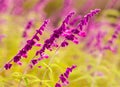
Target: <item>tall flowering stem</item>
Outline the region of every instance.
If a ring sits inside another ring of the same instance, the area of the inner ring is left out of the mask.
[[[77,66],[76,65],[72,65],[72,66],[67,68],[65,72],[59,76],[59,80],[55,85],[55,87],[60,87],[68,85],[69,83],[68,79],[70,74]]]
[[[68,45],[67,39],[68,40],[69,40],[75,43],[76,44],[78,44],[79,43],[78,38],[77,36],[84,37],[86,36],[86,34],[83,30],[83,26],[87,24],[91,17],[98,13],[100,10],[101,9],[94,9],[96,10],[91,10],[91,12],[86,15],[82,18],[80,22],[76,27],[77,28],[72,29],[74,28],[71,29],[69,26],[70,24],[70,20],[74,13],[75,15],[75,12],[73,12],[69,13],[67,17],[66,17],[62,23],[62,24],[58,29],[54,30],[53,34],[50,35],[50,38],[45,40],[44,43],[44,44],[41,49],[36,52],[36,56],[40,55],[41,56],[37,59],[35,59],[31,60],[31,64],[29,65],[33,65],[32,66],[37,64],[40,60],[48,58],[49,56],[45,54],[44,53],[46,49],[51,51],[53,49],[51,48],[54,44],[55,40],[59,38],[61,36],[62,36],[66,39],[61,43],[61,47],[69,46]]]
[[[120,32],[120,25],[118,25],[115,30],[110,40],[109,39],[107,43],[103,48],[103,50],[111,50],[112,52],[116,52],[115,48],[114,50],[112,46],[116,39],[117,39]]]
[[[78,44],[79,40],[78,42],[78,37],[76,35],[83,37],[87,36],[86,35],[86,34],[83,30],[83,26],[87,24],[90,18],[96,14],[101,10],[99,9],[94,9],[96,10],[91,10],[91,12],[86,15],[81,19],[79,24],[75,27],[77,28],[72,28],[72,29],[69,27],[71,18],[75,13],[76,12],[70,12],[63,21],[60,27],[52,32],[54,33],[49,36],[51,37],[47,39],[43,42],[45,43],[43,44],[41,49],[37,51],[35,56],[41,55],[40,56],[38,59],[32,59],[31,61],[32,65],[31,63],[32,66],[38,63],[38,61],[39,61],[45,58],[48,58],[49,56],[45,54],[44,53],[46,49],[48,50],[52,50],[51,46],[52,47],[54,45],[55,45],[56,38],[57,39],[61,36],[65,37],[65,39],[61,44],[62,47],[64,47],[68,45],[67,39],[68,40],[72,41],[77,44]],[[9,63],[13,61],[18,64],[21,65],[21,62],[20,61],[22,57],[27,57],[27,52],[32,49],[32,47],[37,43],[35,42],[40,40],[40,39],[38,35],[42,35],[42,31],[44,31],[44,27],[45,29],[47,22],[48,24],[48,20],[45,20],[41,27],[37,30],[36,30],[37,32],[33,35],[32,39],[28,40],[26,45],[18,52],[16,56],[14,56],[12,60],[11,60],[6,64],[5,64],[4,68],[6,69],[10,69],[12,65],[12,64]],[[25,28],[29,28],[31,24],[30,22],[30,24]],[[57,44],[56,47],[58,47]]]
[[[61,26],[56,30],[54,30],[53,34],[50,35],[50,38],[45,40],[44,43],[44,44],[41,49],[36,52],[36,56],[40,55],[40,58],[36,59],[34,59],[31,61],[34,66],[37,62],[38,61],[43,59],[44,58],[48,58],[48,56],[44,54],[44,53],[46,49],[51,50],[51,47],[54,43],[56,39],[58,39],[65,30],[66,29],[66,25],[67,25],[70,19],[74,14],[76,12],[72,12],[69,14],[68,15],[64,20]]]
[[[32,27],[33,24],[31,19],[27,24],[23,33],[22,37],[25,38],[29,35],[27,35],[28,30]]]
[[[20,61],[22,57],[27,57],[27,55],[28,51],[32,49],[32,47],[37,43],[35,42],[40,40],[40,39],[38,35],[42,35],[42,33],[44,30],[48,22],[48,20],[45,20],[41,27],[37,30],[36,31],[36,32],[31,39],[27,41],[26,45],[14,56],[7,64],[5,64],[4,68],[7,70],[11,68],[12,64],[9,63],[12,62],[12,61],[21,65],[21,62]]]
[[[92,11],[83,17],[83,18],[81,18],[80,23],[75,28],[72,28],[72,29],[68,27],[66,30],[63,35],[67,40],[69,40],[75,43],[75,44],[78,44],[79,43],[79,40],[77,36],[80,36],[80,37],[86,37],[86,32],[83,30],[84,25],[86,25],[89,21],[91,17],[93,17],[95,14],[98,14],[100,12],[100,9],[91,10]],[[61,45],[64,47],[66,45],[68,44],[67,42],[63,42]],[[76,36],[76,35],[78,35]]]

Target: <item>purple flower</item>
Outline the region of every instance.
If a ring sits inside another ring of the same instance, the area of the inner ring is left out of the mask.
[[[42,30],[36,30],[38,34],[39,33],[41,36],[42,34]]]
[[[54,30],[53,34],[49,37],[51,38],[45,40],[44,43],[44,44],[40,50],[36,52],[36,55],[41,54],[39,55],[43,56],[43,51],[44,53],[45,49],[49,49],[47,50],[51,49],[52,44],[54,44],[55,39],[59,38],[62,33],[66,30],[66,28],[65,24],[68,24],[69,21],[72,16],[73,16],[74,12],[71,12],[71,14],[70,12],[64,20],[62,24],[58,29]]]
[[[72,33],[75,34],[79,34],[80,31],[77,29],[72,29]]]
[[[76,44],[80,43],[79,42],[79,39],[75,36],[78,35],[82,37],[86,37],[86,33],[87,32],[83,31],[83,26],[87,24],[90,18],[96,14],[101,10],[99,9],[94,9],[96,10],[91,10],[91,12],[84,16],[80,21],[80,22],[76,28],[72,28],[72,30],[69,26],[64,29],[66,29],[64,33],[63,34],[63,35],[66,39],[71,41],[75,43]],[[63,48],[65,45],[66,44],[62,44]],[[68,33],[68,31],[69,31],[69,32]]]
[[[50,20],[45,20],[41,27],[40,26],[39,31],[42,30],[40,31],[44,31],[45,28],[49,21]],[[38,33],[39,33],[39,32],[38,31]]]
[[[27,42],[28,44],[33,46],[36,42],[34,40],[32,40],[35,39],[33,35],[33,37],[34,38],[30,40],[27,40]]]
[[[68,40],[69,40],[73,41],[74,39],[74,35],[72,33],[71,35],[67,35],[65,38]]]
[[[83,31],[83,26],[87,24],[90,18],[96,14],[101,10],[99,9],[94,9],[96,10],[91,10],[91,12],[84,16],[80,21],[80,22],[75,28],[72,26],[70,24],[71,17],[76,13],[74,12],[70,12],[65,18],[62,23],[60,27],[59,27],[55,30],[54,31],[50,36],[49,38],[45,40],[43,45],[42,45],[41,49],[37,51],[35,56],[41,55],[40,56],[40,58],[44,59],[49,57],[49,56],[44,54],[44,53],[46,49],[48,50],[52,50],[52,48],[56,41],[56,39],[58,39],[63,35],[66,41],[62,42],[61,45],[63,47],[67,46],[68,44],[67,40],[69,40],[77,44],[79,43],[79,38],[77,37],[78,35],[84,37],[86,36],[86,32]],[[48,22],[48,20],[45,20],[44,22],[38,30],[36,30],[36,32],[31,39],[27,41],[26,45],[22,48],[23,49],[19,51],[17,55],[13,58],[14,62],[16,62],[16,63],[20,61],[21,57],[24,57],[22,56],[27,55],[28,51],[32,49],[32,48],[36,43],[36,42],[40,40],[39,36],[42,35],[43,32]],[[75,67],[75,66],[70,67],[72,68],[67,68],[65,73],[60,76],[60,78],[62,82],[62,83],[66,84],[64,83],[68,83],[67,79],[69,76],[69,75]],[[31,59],[32,66],[38,63],[38,60],[37,59],[33,59],[32,61]],[[26,27],[26,29],[29,29],[32,23],[30,21]]]
[[[82,37],[86,37],[86,32],[82,31],[78,34]]]
[[[27,58],[27,55],[26,55],[28,51],[32,49],[32,46],[36,43],[33,39],[35,39],[38,41],[39,39],[40,38],[36,35],[39,34],[39,31],[44,31],[44,27],[45,29],[47,22],[48,24],[48,20],[45,20],[44,22],[38,30],[40,30],[36,32],[35,35],[33,35],[32,39],[31,39],[27,41],[27,44],[20,50],[16,56],[14,56],[13,61],[16,63],[20,61],[21,57],[23,57],[25,54]],[[11,65],[10,64],[6,64],[8,65],[4,65],[6,66],[3,68],[7,69],[5,70],[10,69]],[[33,65],[34,65],[38,62],[36,60],[32,60]],[[41,34],[40,33],[40,35],[41,35]]]
[[[69,74],[73,71],[72,70],[76,68],[76,65],[72,65],[72,67],[68,67],[63,75],[62,73],[59,78],[60,78],[61,83],[56,83],[55,87],[59,87],[60,86],[61,87],[62,87],[61,84],[64,85],[70,84],[69,83],[67,79],[69,78]],[[57,85],[58,85],[58,86],[57,86]]]
[[[82,20],[81,18],[81,21],[78,25],[79,29],[82,30],[83,29],[82,26],[85,25],[86,25],[86,24],[89,20],[91,17],[100,12],[100,9],[94,9],[96,10],[91,10],[91,12],[84,16]]]
[[[64,82],[65,84],[66,79],[62,73],[60,76],[61,77],[59,77],[63,84]]]
[[[27,52],[27,51],[31,50],[32,46],[33,45],[27,44],[26,44],[23,49]]]
[[[33,65],[37,64],[37,60],[35,59],[31,60],[31,61]]]
[[[33,39],[37,40],[38,42],[40,39],[36,33],[33,37]]]
[[[29,21],[26,27],[27,30],[31,28],[32,24],[32,21]]]
[[[75,18],[70,22],[71,27],[72,26],[74,26],[77,22],[78,24],[79,20],[83,17],[79,16]]]
[[[28,32],[24,31],[22,37],[25,37],[23,38],[27,37],[27,33]]]
[[[75,13],[76,12],[73,12],[69,13],[62,23],[62,24],[58,29],[54,30],[53,34],[49,36],[51,37],[45,40],[43,45],[41,49],[36,52],[36,56],[39,55],[40,55],[42,58],[46,49],[48,50],[52,50],[52,48],[51,47],[55,44],[53,43],[57,40],[55,39],[59,39],[60,36],[64,36],[66,40],[69,40],[75,43],[76,44],[80,43],[79,42],[79,39],[74,35],[78,35],[84,37],[86,36],[86,34],[83,30],[82,32],[83,25],[86,25],[90,17],[91,17],[96,14],[100,11],[100,9],[96,9],[94,10],[90,10],[92,11],[85,16],[83,18],[80,22],[76,28],[72,29],[69,27],[70,22],[69,24],[69,22],[71,18]],[[68,42],[62,42],[61,45],[63,47],[67,46],[68,44]]]
[[[23,49],[19,51],[18,55],[22,55],[21,56],[26,54],[27,53],[26,50]]]
[[[4,68],[7,70],[11,68],[12,64],[8,63],[6,64],[5,64]]]
[[[62,87],[60,83],[56,83],[55,87]]]
[[[74,69],[78,66],[74,65],[72,65],[71,69],[73,70]]]
[[[61,46],[64,47],[68,45],[68,42],[65,41],[61,43]]]
[[[25,38],[26,36],[27,38],[27,33],[29,29],[30,29],[32,25],[32,21],[29,21],[27,24],[22,36]]]
[[[118,35],[114,34],[113,33],[112,38],[117,38],[117,36]]]
[[[68,24],[68,23],[70,19],[75,13],[76,12],[72,12],[68,15],[67,16],[63,22],[64,23]]]
[[[118,37],[119,32],[120,34],[120,25],[118,25],[115,30],[110,40],[109,39],[107,43],[103,48],[103,50],[111,50],[113,52],[117,52],[115,50],[117,49],[113,49],[112,45],[113,47],[113,42],[115,42],[115,41]]]
[[[16,63],[20,61],[21,57],[21,56],[16,55],[14,58],[14,62]]]

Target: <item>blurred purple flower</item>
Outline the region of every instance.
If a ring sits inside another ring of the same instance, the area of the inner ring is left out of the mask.
[[[43,30],[44,32],[44,27],[45,29],[47,22],[48,24],[48,20],[45,20],[43,24],[41,26],[36,32],[33,36],[32,39],[28,40],[26,45],[19,51],[17,55],[16,54],[12,60],[16,63],[20,62],[21,57],[25,57],[23,56],[26,55],[29,50],[31,50],[32,46],[36,43],[35,40],[39,41],[38,40],[39,37],[36,35],[40,34],[40,36]],[[9,69],[12,67],[10,66],[12,65],[8,64],[4,66],[5,69]],[[35,60],[34,62],[33,60],[33,64],[36,64]],[[10,60],[10,62],[11,62],[11,61]]]
[[[61,74],[59,78],[60,78],[60,81],[59,82],[61,81],[61,83],[58,83],[55,84],[55,87],[61,87],[65,85],[65,86],[69,84],[68,77],[69,79],[69,75],[73,70],[74,69],[78,66],[75,65],[71,65],[73,66],[67,68],[64,74]]]

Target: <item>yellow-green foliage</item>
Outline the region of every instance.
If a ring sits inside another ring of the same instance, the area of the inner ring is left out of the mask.
[[[21,85],[21,87],[47,87],[54,87],[54,84],[58,81],[59,77],[60,74],[64,72],[67,67],[73,65],[71,64],[76,64],[78,67],[70,74],[70,78],[69,79],[70,83],[68,87],[91,87],[92,83],[93,85],[93,80],[95,80],[95,86],[93,87],[119,87],[120,79],[119,63],[120,59],[119,58],[120,54],[112,55],[112,53],[108,52],[104,58],[104,55],[100,61],[99,67],[98,65],[97,67],[97,62],[98,62],[97,58],[93,58],[91,55],[86,53],[82,50],[80,50],[82,47],[82,45],[75,45],[71,43],[70,43],[69,47],[59,49],[58,53],[55,55],[53,60],[49,67],[48,64],[48,63],[53,55],[54,55],[54,52],[50,54],[51,57],[47,60],[43,60],[37,65],[41,65],[43,67],[40,69],[36,67],[28,71],[27,74],[23,74],[28,62],[30,59],[34,54],[35,48],[34,50],[30,52],[28,59],[23,59],[23,65],[24,66],[20,67],[17,65],[12,65],[14,66],[11,70],[5,71],[2,72],[0,78],[0,83],[1,87],[17,87],[20,83]],[[20,38],[18,34],[17,33],[17,37],[15,37],[12,33],[13,37],[7,40],[10,40],[6,42],[6,46],[9,48],[3,49],[3,51],[7,50],[7,57],[3,56],[1,57],[1,61],[5,60],[4,61],[3,63],[2,61],[0,65],[3,65],[8,59],[12,57],[12,55],[16,54],[17,50],[19,50],[18,46],[12,45],[16,43],[16,40],[20,41]],[[105,75],[101,76],[92,76],[92,73],[97,72],[99,72],[98,71],[103,73]],[[91,70],[89,70],[86,68],[90,65],[92,66]],[[46,71],[46,73],[44,79],[43,81],[43,76]],[[12,32],[15,33],[15,31]],[[6,33],[8,33],[7,31]],[[5,55],[4,53],[3,55]],[[14,41],[13,39],[14,38]]]

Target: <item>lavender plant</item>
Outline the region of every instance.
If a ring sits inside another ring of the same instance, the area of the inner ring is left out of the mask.
[[[0,7],[0,16],[1,14],[0,23],[0,60],[1,58],[0,65],[0,83],[1,87],[61,87],[80,87],[78,86],[85,87],[96,87],[94,86],[100,87],[104,86],[105,87],[119,87],[120,76],[119,71],[119,51],[120,53],[119,46],[120,20],[120,16],[119,11],[113,8],[116,6],[109,1],[106,6],[102,7],[96,6],[97,1],[93,0],[86,0],[85,4],[77,7],[77,2],[81,2],[83,1],[63,0],[59,1],[52,0],[54,1],[46,0],[37,0],[25,1],[21,0],[13,1],[6,2],[6,0],[1,0],[2,4]],[[113,0],[117,7],[117,0]],[[89,13],[88,10],[94,8]],[[2,35],[6,35],[4,39]],[[3,7],[4,5],[6,5],[4,10]],[[94,9],[100,7],[101,9]],[[100,5],[101,1],[98,1]],[[93,6],[88,6],[90,4]]]

